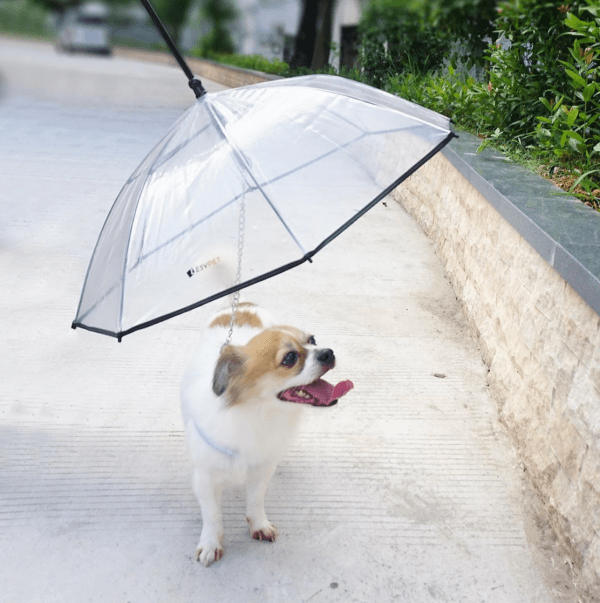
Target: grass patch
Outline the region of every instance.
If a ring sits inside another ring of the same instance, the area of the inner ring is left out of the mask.
[[[201,56],[199,52],[196,52],[195,55],[201,58],[212,60],[220,63],[273,75],[284,75],[289,72],[289,67],[287,63],[278,59],[270,60],[265,58],[260,55],[255,55],[226,54],[209,52]]]

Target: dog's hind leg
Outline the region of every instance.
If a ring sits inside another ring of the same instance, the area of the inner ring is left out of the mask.
[[[224,555],[223,542],[223,533],[221,507],[222,484],[215,481],[210,474],[195,469],[193,477],[193,485],[195,493],[201,508],[202,518],[202,530],[200,540],[196,552],[196,560],[201,561],[205,567],[220,559]]]
[[[276,468],[276,464],[267,464],[250,468],[246,486],[246,492],[247,506],[246,519],[250,527],[250,533],[254,539],[272,542],[276,540],[278,533],[276,528],[267,518],[264,508],[264,500],[267,488]]]

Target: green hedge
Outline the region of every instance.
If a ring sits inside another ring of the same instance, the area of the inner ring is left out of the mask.
[[[576,192],[596,207],[600,206],[600,9],[596,0],[588,0],[567,6],[545,0],[512,0],[501,3],[496,25],[498,34],[511,43],[490,44],[485,54],[487,62],[487,80],[480,83],[467,76],[460,76],[451,66],[445,71],[423,73],[418,70],[404,70],[388,74],[380,87],[451,117],[458,126],[482,137],[484,145],[495,144],[514,154],[536,158],[537,163],[545,163],[569,177],[572,184],[571,192]]]

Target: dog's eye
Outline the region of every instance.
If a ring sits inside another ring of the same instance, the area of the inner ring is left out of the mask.
[[[283,366],[292,367],[296,362],[298,358],[298,356],[297,352],[291,351],[293,352],[288,352],[283,359],[282,364]]]
[[[315,336],[310,336],[307,343],[311,345],[316,345],[316,341],[314,337]]]

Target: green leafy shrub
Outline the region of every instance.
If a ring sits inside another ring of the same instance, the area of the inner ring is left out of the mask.
[[[438,31],[409,6],[408,2],[399,0],[373,0],[366,9],[359,25],[361,54],[360,65],[365,78],[374,86],[383,87],[389,76],[399,74],[407,70],[412,71],[428,72],[440,68],[450,49],[450,40],[446,37],[440,36]]]
[[[572,42],[567,58],[561,62],[569,84],[558,90],[550,101],[545,98],[540,99],[546,110],[543,115],[538,116],[539,123],[536,129],[536,137],[540,145],[552,152],[563,160],[576,163],[581,174],[572,186],[580,186],[588,192],[598,188],[600,180],[600,170],[597,166],[600,158],[600,66],[598,62],[600,51],[600,7],[591,1],[589,6],[579,10],[579,17],[572,13],[568,13],[564,24],[571,30],[563,36]]]
[[[569,56],[568,45],[564,39],[564,19],[566,8],[545,0],[510,0],[501,4],[497,21],[498,33],[501,37],[498,43],[489,45],[487,53],[489,81],[476,87],[473,91],[473,98],[476,102],[477,111],[474,117],[481,131],[493,132],[495,137],[501,140],[518,140],[524,145],[532,142],[540,113],[544,111],[543,99],[550,101],[555,95],[557,90],[564,89],[568,77],[560,62]]]
[[[497,13],[497,0],[423,0],[423,14],[442,35],[460,43],[461,52],[458,52],[456,45],[453,54],[454,63],[458,60],[465,62],[468,68],[474,65],[482,66],[484,62],[484,52],[487,47],[486,39],[491,39],[493,35]]]
[[[446,75],[430,73],[425,74],[407,71],[389,78],[386,87],[387,91],[449,117],[453,120],[457,127],[469,130],[475,129],[476,125],[473,120],[475,109],[472,91],[476,83],[472,77],[458,75],[450,65]]]

